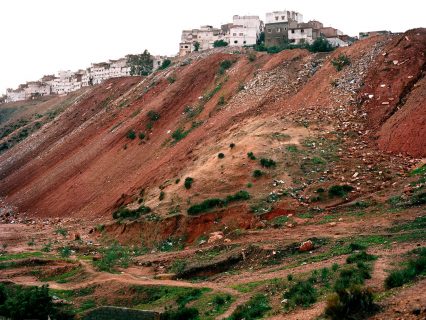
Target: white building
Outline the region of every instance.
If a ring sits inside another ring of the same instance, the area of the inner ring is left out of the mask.
[[[205,50],[213,48],[214,42],[218,40],[224,39],[223,34],[221,29],[215,28],[212,26],[206,25],[199,28],[200,29],[184,30],[182,32],[179,53],[179,55],[184,55],[191,52],[195,50],[194,44],[199,42],[199,50]]]
[[[102,63],[92,63],[91,68],[91,75],[93,79],[93,83],[94,85],[99,84],[108,79],[110,75],[110,64],[105,62],[100,62]]]
[[[277,11],[266,13],[266,19],[265,23],[267,24],[272,23],[295,21],[298,23],[302,23],[303,21],[303,15],[297,12],[293,11],[284,10],[282,11]]]
[[[12,89],[10,88],[6,90],[6,98],[5,102],[13,102],[17,101],[26,100],[26,95],[24,90],[20,87],[17,89]]]
[[[349,46],[349,43],[342,40],[342,39],[335,37],[331,38],[327,38],[327,39],[333,47],[345,47]]]
[[[108,63],[110,64],[109,73],[109,77],[112,78],[128,76],[130,75],[130,67],[127,66],[127,59],[125,58],[120,58],[122,59],[114,60],[109,60]]]
[[[317,37],[315,31],[312,27],[304,28],[303,28],[297,27],[299,28],[293,28],[289,30],[288,31],[288,38],[290,42],[296,44],[307,43],[311,44]]]
[[[229,32],[225,35],[226,39],[230,46],[256,45],[256,44],[261,32],[263,29],[263,24],[258,16],[245,16],[233,15],[233,24],[229,26]]]

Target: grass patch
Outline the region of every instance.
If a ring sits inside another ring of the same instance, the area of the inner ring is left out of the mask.
[[[276,162],[274,160],[265,158],[261,158],[260,161],[261,166],[265,167],[266,168],[275,168],[276,166]]]
[[[94,261],[94,265],[96,266],[98,270],[103,271],[111,272],[115,271],[116,266],[124,267],[128,267],[130,262],[131,258],[130,250],[128,248],[121,246],[118,242],[114,242],[113,244],[108,247],[101,250],[101,257],[98,261]]]
[[[142,215],[151,212],[151,208],[144,205],[142,205],[137,209],[133,210],[123,207],[121,207],[112,214],[113,218],[116,219],[136,219],[140,217]]]
[[[0,261],[15,260],[20,259],[24,259],[34,257],[42,257],[45,255],[41,252],[22,252],[24,253],[10,254],[0,254]]]
[[[287,299],[286,308],[293,308],[297,306],[307,307],[313,304],[317,301],[318,297],[318,293],[316,289],[313,285],[311,281],[307,280],[308,281],[299,281],[294,284],[290,289],[283,294],[283,298]]]
[[[348,193],[352,191],[353,189],[353,187],[349,185],[334,185],[329,188],[328,193],[330,197],[346,197]]]
[[[237,307],[237,308],[227,320],[242,320],[242,319],[246,320],[259,319],[263,317],[271,308],[269,304],[269,299],[265,295],[261,294],[256,294],[246,303]]]

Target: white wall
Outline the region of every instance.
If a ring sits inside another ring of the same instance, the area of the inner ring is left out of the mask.
[[[294,29],[288,30],[288,37],[291,43],[292,41],[290,40],[296,40],[293,42],[297,44],[303,42],[312,43],[313,41],[313,32],[312,28],[308,28],[300,29],[302,28],[298,29]]]
[[[288,22],[288,18],[290,15],[290,18],[298,22],[299,23],[303,22],[303,15],[297,12],[293,11],[283,10],[285,11],[276,11],[268,13],[266,13],[266,18],[265,23],[273,23],[284,22]]]

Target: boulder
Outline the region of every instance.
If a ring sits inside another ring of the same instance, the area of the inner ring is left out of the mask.
[[[307,240],[309,241],[302,242],[299,248],[300,253],[301,252],[305,252],[310,251],[314,249],[314,245],[312,241],[311,240]]]

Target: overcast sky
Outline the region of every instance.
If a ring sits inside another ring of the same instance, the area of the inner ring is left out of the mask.
[[[287,9],[298,11],[304,15],[304,20],[315,19],[323,22],[325,26],[332,26],[341,30],[350,35],[356,35],[361,31],[386,29],[397,32],[417,27],[426,27],[426,0],[407,0],[398,2],[387,0],[309,0],[301,1],[255,0],[217,0],[213,1],[177,0],[147,1],[139,0],[0,0],[0,95],[9,87],[16,88],[19,83],[39,79],[42,75],[55,73],[59,70],[75,70],[88,67],[90,63],[121,57],[129,53],[140,53],[146,48],[153,54],[173,55],[177,53],[181,30],[187,28],[194,28],[207,24],[217,26],[231,21],[234,14],[259,15],[263,21],[267,12]]]

